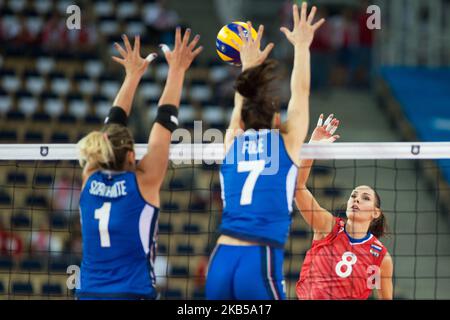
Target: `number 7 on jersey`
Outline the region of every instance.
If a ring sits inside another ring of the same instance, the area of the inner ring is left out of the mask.
[[[253,161],[242,161],[238,162],[238,173],[246,172],[250,172],[244,184],[241,194],[240,205],[249,205],[252,203],[253,191],[257,180],[259,176],[263,171],[265,167],[265,160],[257,160]]]

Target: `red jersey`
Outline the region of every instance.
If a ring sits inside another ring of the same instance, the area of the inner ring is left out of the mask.
[[[380,266],[387,250],[377,238],[369,233],[364,239],[352,239],[345,230],[345,220],[336,217],[336,222],[331,233],[325,238],[317,241],[313,241],[311,249],[307,253],[302,268],[299,281],[296,286],[297,297],[300,299],[312,299],[316,300],[327,299],[337,300],[338,299],[367,299],[375,287],[379,289],[380,279]]]

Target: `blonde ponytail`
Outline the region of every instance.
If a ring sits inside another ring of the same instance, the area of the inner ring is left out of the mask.
[[[113,149],[111,143],[107,137],[107,134],[99,131],[93,131],[85,137],[78,142],[77,146],[79,150],[79,164],[83,167],[88,163],[95,168],[108,169],[111,164],[115,162],[115,157]]]

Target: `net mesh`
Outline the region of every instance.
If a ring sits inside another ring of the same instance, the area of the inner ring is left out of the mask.
[[[383,210],[389,223],[389,234],[383,240],[394,260],[394,298],[421,299],[450,299],[450,238],[448,201],[450,193],[448,182],[444,178],[443,171],[450,169],[449,144],[423,144],[337,144],[330,146],[305,146],[301,157],[317,159],[307,185],[322,207],[338,215],[354,187],[360,185],[373,186],[381,196]],[[35,145],[2,145],[0,149],[0,299],[73,299],[73,268],[80,266],[82,250],[78,206],[81,171],[77,162],[74,145],[45,146]],[[222,205],[218,170],[219,166],[206,160],[221,159],[221,145],[174,146],[171,152],[171,162],[161,192],[161,213],[159,221],[158,254],[156,263],[157,285],[162,299],[203,299],[205,276],[208,260],[218,235],[217,228],[220,223]],[[311,246],[312,232],[295,209],[289,239],[285,248],[284,270],[287,298],[296,299],[295,286],[306,252]],[[138,157],[145,150],[145,146],[137,146]],[[412,152],[418,147],[420,152]]]

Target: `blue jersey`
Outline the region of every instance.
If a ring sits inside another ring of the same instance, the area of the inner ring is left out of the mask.
[[[76,294],[79,298],[150,298],[156,298],[155,279],[153,268],[156,250],[157,225],[159,210],[145,201],[139,191],[135,173],[131,172],[115,172],[98,171],[90,176],[85,185],[80,198],[80,210],[83,245],[83,255],[79,285]]]
[[[298,168],[290,159],[281,136],[276,130],[264,130],[256,131],[250,130],[241,135],[236,137],[222,164],[220,174],[223,204],[223,212],[220,233],[241,239],[279,247],[283,247],[287,239],[291,222],[292,203],[294,195]]]

